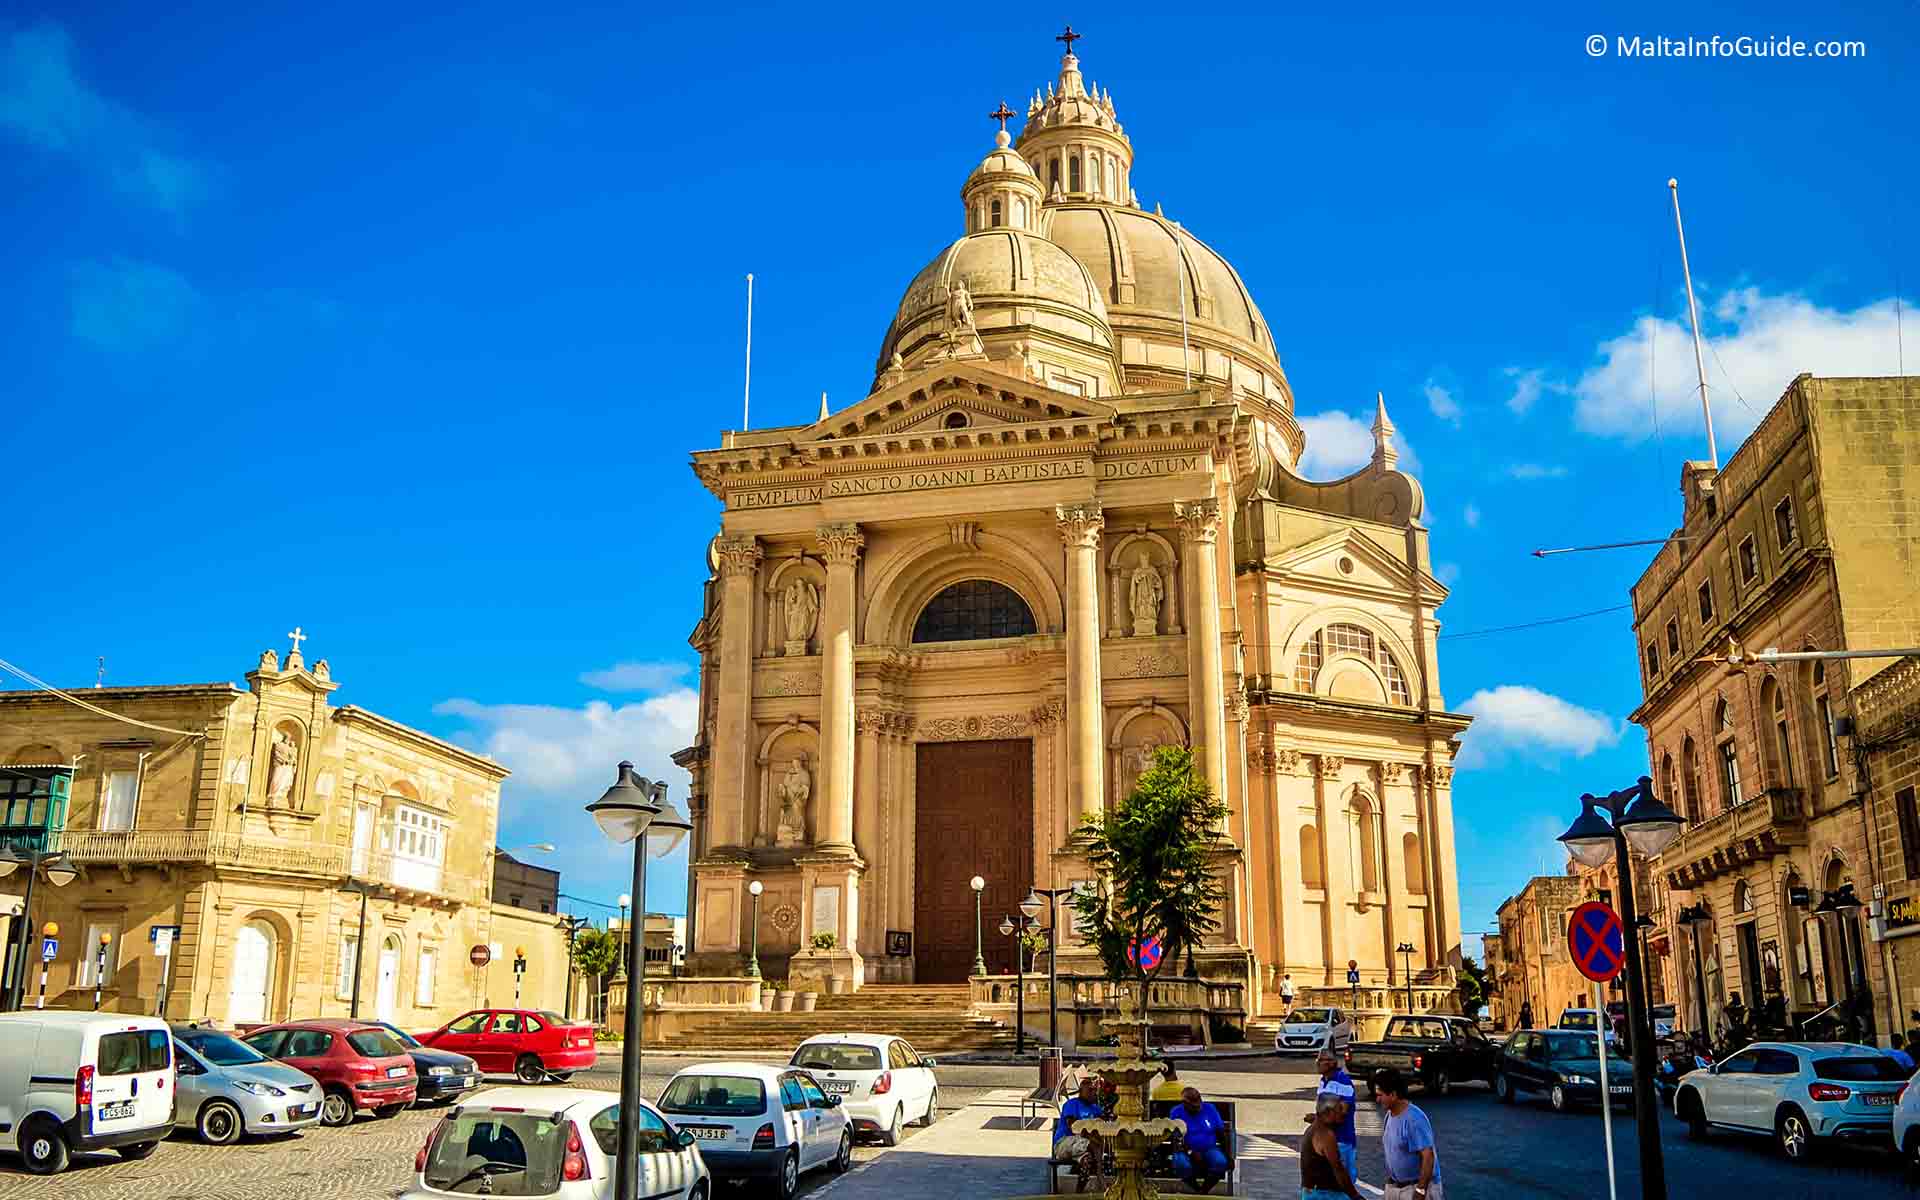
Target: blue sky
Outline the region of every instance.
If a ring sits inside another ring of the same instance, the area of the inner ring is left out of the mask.
[[[503,842],[556,841],[567,892],[606,901],[625,888],[623,871],[582,812],[623,756],[685,788],[665,754],[691,740],[691,631],[717,511],[685,463],[739,417],[743,274],[755,272],[755,424],[794,422],[862,395],[894,304],[917,269],[961,230],[958,185],[992,141],[987,111],[1054,78],[1062,21],[1079,22],[1083,69],[1112,95],[1136,151],[1135,189],[1234,261],[1272,324],[1321,477],[1351,469],[1378,390],[1421,466],[1450,635],[1620,605],[1645,552],[1533,560],[1533,547],[1661,535],[1676,521],[1679,462],[1703,454],[1666,178],[1681,179],[1723,455],[1798,373],[1895,373],[1895,298],[1920,296],[1911,79],[1916,45],[1912,6],[1614,5],[1603,15],[1436,13],[1425,6],[1307,14],[1127,6],[990,21],[954,9],[474,4],[445,15],[352,4],[173,10],[104,2],[0,17],[0,363],[9,488],[0,542],[15,579],[0,607],[0,654],[60,684],[90,684],[100,654],[114,683],[233,679],[299,622],[352,701],[508,760]],[[1642,740],[1622,723],[1639,690],[1623,612],[1534,631],[1443,642],[1447,701],[1481,717],[1454,790],[1465,928],[1485,929],[1499,900],[1544,864],[1581,791],[1619,788],[1646,769]],[[1615,36],[1859,38],[1865,59],[1621,59]],[[658,869],[649,906],[679,908],[679,866]]]

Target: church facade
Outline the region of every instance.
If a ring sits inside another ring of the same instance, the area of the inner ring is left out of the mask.
[[[1269,329],[1237,271],[1213,249],[1133,197],[1133,151],[1109,95],[1086,82],[1070,43],[1056,82],[1033,98],[1017,141],[1005,129],[962,187],[962,235],[912,278],[885,334],[869,396],[810,425],[728,433],[692,465],[724,507],[694,645],[702,657],[700,737],[677,758],[693,772],[692,970],[737,974],[755,951],[769,976],[790,965],[859,981],[954,982],[975,973],[976,875],[987,971],[1012,973],[1012,943],[993,929],[1032,888],[1067,888],[1090,873],[1073,840],[1080,821],[1124,797],[1158,745],[1187,745],[1230,811],[1216,858],[1230,895],[1217,942],[1198,957],[1202,972],[1271,991],[1283,972],[1299,983],[1345,987],[1350,959],[1367,985],[1448,979],[1460,945],[1450,792],[1453,753],[1468,719],[1445,711],[1438,683],[1435,610],[1447,593],[1432,573],[1419,484],[1396,467],[1392,424],[1378,407],[1373,462],[1337,482],[1309,483],[1295,469],[1306,444]]]

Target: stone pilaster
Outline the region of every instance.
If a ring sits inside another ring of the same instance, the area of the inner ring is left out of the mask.
[[[752,787],[750,719],[753,652],[752,633],[757,574],[763,555],[757,540],[751,536],[722,537],[715,543],[722,575],[721,618],[715,738],[712,750],[712,795],[715,801],[708,806],[707,848],[741,844],[746,833],[742,825]]]
[[[820,722],[825,796],[824,821],[817,833],[820,848],[853,854],[855,747],[854,681],[853,649],[857,567],[865,537],[857,524],[843,523],[818,526],[817,536],[827,567],[826,591],[820,613],[819,632],[822,655],[822,684]]]
[[[1067,629],[1068,695],[1067,700],[1068,804],[1072,825],[1103,810],[1104,784],[1103,714],[1100,669],[1100,601],[1098,547],[1104,522],[1101,510],[1093,505],[1056,506],[1056,520],[1067,554]]]
[[[1190,729],[1209,785],[1218,797],[1226,797],[1225,752],[1225,705],[1217,563],[1217,534],[1220,516],[1218,500],[1176,502],[1174,508],[1180,527],[1189,600],[1188,608]]]

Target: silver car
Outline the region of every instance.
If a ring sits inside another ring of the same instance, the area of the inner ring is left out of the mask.
[[[229,1145],[245,1134],[288,1134],[313,1125],[319,1121],[322,1094],[316,1080],[302,1071],[265,1056],[227,1033],[206,1026],[174,1025],[173,1030],[177,1065],[176,1128],[193,1128],[203,1142]]]

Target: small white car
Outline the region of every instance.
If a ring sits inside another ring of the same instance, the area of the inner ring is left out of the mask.
[[[817,1036],[803,1043],[793,1054],[789,1065],[809,1071],[829,1095],[839,1097],[856,1133],[877,1135],[884,1146],[898,1145],[903,1125],[910,1121],[923,1126],[932,1124],[938,1113],[938,1088],[935,1074],[936,1060],[920,1057],[905,1040],[885,1034],[848,1033]]]
[[[676,1074],[662,1093],[657,1107],[683,1132],[691,1134],[711,1172],[719,1179],[753,1179],[772,1182],[778,1200],[788,1200],[796,1194],[801,1174],[822,1166],[841,1174],[851,1166],[853,1139],[851,1123],[838,1096],[829,1096],[810,1071],[746,1062],[713,1062],[685,1068]]]
[[[1894,1145],[1898,1148],[1910,1171],[1920,1176],[1920,1087],[1913,1086],[1913,1078],[1920,1078],[1917,1074],[1903,1086],[1893,1118]]]
[[[1687,1124],[1690,1137],[1705,1138],[1713,1127],[1771,1135],[1785,1158],[1804,1162],[1820,1139],[1890,1140],[1896,1103],[1909,1073],[1880,1050],[1851,1043],[1758,1042],[1705,1069],[1689,1072],[1675,1086],[1674,1113]]]
[[[156,1017],[90,1011],[30,1010],[0,1014],[0,1150],[17,1150],[29,1172],[46,1176],[66,1170],[74,1153],[114,1150],[127,1159],[145,1159],[171,1134],[175,1115],[175,1067],[168,1023]]]
[[[1354,1027],[1350,1017],[1345,1011],[1336,1007],[1304,1007],[1293,1009],[1286,1017],[1275,1038],[1276,1054],[1316,1053],[1326,1049],[1341,1054],[1353,1040]]]
[[[415,1158],[415,1184],[400,1200],[435,1200],[448,1196],[491,1195],[556,1198],[560,1200],[605,1200],[613,1195],[620,1111],[620,1094],[607,1090],[506,1087],[486,1090],[458,1101],[434,1127]],[[653,1105],[641,1103],[637,1194],[655,1200],[707,1200],[713,1185],[695,1139],[667,1121]]]

